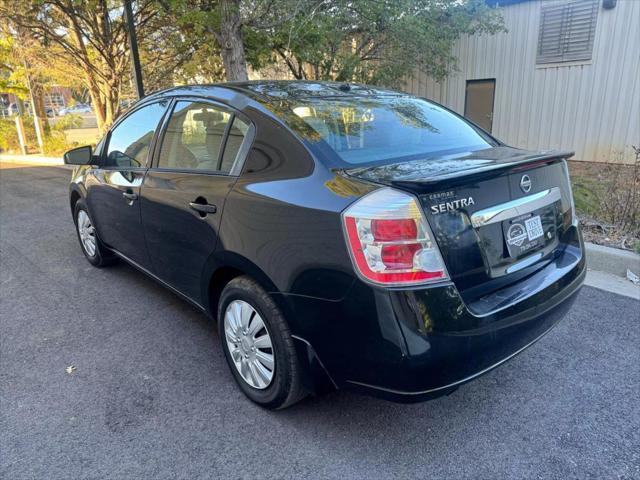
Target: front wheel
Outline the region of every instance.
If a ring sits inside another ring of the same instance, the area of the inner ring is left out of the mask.
[[[93,265],[97,267],[102,267],[111,264],[116,260],[114,256],[102,243],[97,236],[94,225],[85,203],[82,199],[77,201],[74,210],[74,220],[79,241],[83,252],[88,261]]]
[[[266,408],[275,409],[284,408],[302,399],[306,394],[302,386],[301,371],[291,334],[282,314],[272,299],[257,283],[247,276],[242,276],[229,281],[221,295],[218,310],[218,328],[224,354],[236,381],[243,392],[249,399]]]

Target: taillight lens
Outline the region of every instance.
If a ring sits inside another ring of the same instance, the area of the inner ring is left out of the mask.
[[[383,188],[365,196],[342,213],[348,246],[357,271],[363,279],[379,285],[396,286],[425,284],[447,278],[446,270],[439,251],[427,223],[415,198],[408,194],[388,188]]]

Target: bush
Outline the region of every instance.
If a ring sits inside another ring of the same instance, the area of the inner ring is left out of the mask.
[[[66,151],[78,146],[78,142],[68,142],[63,132],[54,130],[51,130],[44,140],[44,155],[58,156],[62,155]]]
[[[16,127],[15,118],[13,117],[6,119],[0,119],[0,151],[11,153],[21,153],[19,140]],[[30,145],[35,145],[37,143],[33,121],[29,118],[24,118],[23,122],[27,138],[27,143]]]
[[[640,148],[634,147],[636,154],[635,162],[631,165],[610,162],[597,164],[578,162],[570,162],[573,191],[576,209],[587,241],[640,251]]]
[[[79,128],[82,126],[83,121],[81,116],[77,114],[68,114],[64,116],[59,118],[58,118],[55,124],[53,125],[52,130],[59,131],[61,132],[68,129]]]
[[[79,125],[82,121],[81,117],[74,115],[69,115],[70,118],[58,123],[45,135],[44,144],[44,155],[60,155],[66,151],[76,146],[77,143],[67,141],[65,136],[63,130]],[[14,118],[8,119],[0,119],[0,151],[6,153],[21,153],[18,135]],[[33,119],[30,117],[24,117],[23,122],[27,138],[27,143],[32,153],[37,147],[37,141]],[[63,122],[63,126],[58,125]]]

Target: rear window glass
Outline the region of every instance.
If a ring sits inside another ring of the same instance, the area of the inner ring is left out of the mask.
[[[409,157],[428,156],[439,153],[459,151],[472,151],[495,146],[492,139],[449,111],[427,101],[410,97],[389,96],[372,98],[360,97],[351,97],[347,99],[308,99],[298,100],[290,104],[291,111],[286,113],[290,124],[301,136],[312,144],[324,142],[342,161],[350,165],[372,164]]]

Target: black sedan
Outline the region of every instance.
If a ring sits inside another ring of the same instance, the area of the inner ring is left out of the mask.
[[[147,96],[119,119],[95,148],[81,147],[65,154],[65,162],[76,165],[70,188],[70,204],[85,258],[99,268],[122,258],[217,320],[223,350],[238,385],[251,400],[269,408],[285,408],[308,394],[345,387],[400,401],[416,401],[445,394],[511,358],[547,333],[568,310],[586,275],[583,246],[574,209],[564,151],[531,152],[508,147],[468,121],[437,104],[399,92],[358,85],[306,82],[253,82],[218,85],[179,87]]]

